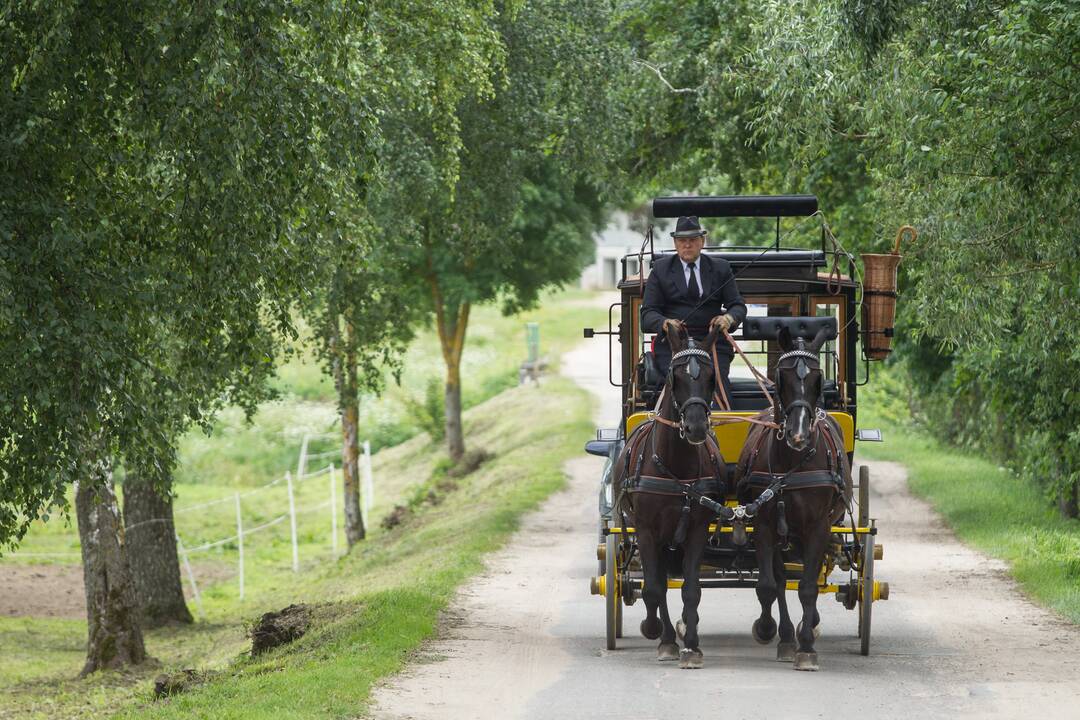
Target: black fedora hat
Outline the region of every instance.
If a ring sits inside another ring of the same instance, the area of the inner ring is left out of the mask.
[[[671,237],[676,238],[696,237],[707,235],[707,231],[702,228],[697,216],[680,216],[677,221],[676,227],[675,231],[671,233]]]

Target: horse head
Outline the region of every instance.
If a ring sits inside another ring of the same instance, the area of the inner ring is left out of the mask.
[[[795,451],[803,451],[810,445],[813,425],[821,399],[823,378],[818,354],[826,339],[828,328],[822,328],[808,344],[802,337],[793,338],[786,325],[779,332],[777,340],[783,353],[777,362],[776,375],[779,402],[781,407],[781,431],[789,448]]]
[[[667,376],[667,383],[679,425],[680,435],[695,446],[704,443],[711,430],[709,409],[716,387],[717,378],[711,352],[719,330],[712,331],[700,345],[690,337],[685,327],[680,325],[677,329],[668,327],[667,338],[672,351],[672,357]]]

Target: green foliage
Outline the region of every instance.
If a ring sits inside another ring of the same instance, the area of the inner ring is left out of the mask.
[[[916,245],[904,248],[897,355],[917,386],[911,407],[938,435],[985,448],[1056,493],[1080,484],[1080,405],[1072,398],[1080,367],[1080,261],[1074,246],[1080,231],[1080,148],[1075,97],[1080,90],[1080,9],[1072,2],[939,3],[849,0],[768,0],[733,8],[725,22],[693,22],[725,13],[705,3],[636,2],[623,15],[634,52],[664,73],[676,93],[645,69],[631,87],[653,83],[644,127],[658,139],[638,145],[669,159],[659,171],[647,166],[637,172],[646,184],[682,182],[682,187],[741,192],[814,192],[843,243],[853,251],[884,251],[900,224],[915,224],[921,235]],[[677,27],[695,27],[690,39],[666,40],[651,20],[670,12]]]
[[[593,3],[529,2],[492,18],[492,25],[507,53],[493,75],[490,95],[463,98],[455,110],[461,127],[456,179],[447,186],[426,180],[424,195],[408,194],[415,244],[403,243],[404,277],[415,288],[413,297],[435,311],[430,279],[436,279],[444,307],[452,312],[462,303],[474,304],[501,297],[510,311],[533,305],[541,289],[575,279],[584,263],[584,248],[600,221],[597,192],[588,182],[589,173],[599,174],[607,152],[593,140],[597,132],[590,118],[605,115],[607,95],[593,84],[606,59],[604,12]],[[399,214],[406,207],[400,197],[387,197],[386,233],[408,232],[410,219]],[[414,124],[401,130],[410,134],[422,131]],[[429,155],[439,146],[426,148]]]
[[[500,48],[488,68],[489,85],[485,92],[459,94],[451,111],[454,133],[448,137],[438,129],[445,119],[412,110],[407,102],[386,117],[386,167],[393,168],[371,199],[381,234],[395,239],[392,265],[411,309],[433,318],[447,372],[447,441],[455,455],[465,451],[457,422],[461,389],[460,363],[472,306],[498,298],[508,313],[533,306],[545,288],[564,285],[579,276],[593,232],[600,224],[598,179],[607,175],[609,128],[597,120],[611,114],[604,70],[612,56],[607,33],[608,10],[600,3],[541,0],[525,3],[497,3],[487,25]]]
[[[289,308],[320,273],[324,237],[347,224],[343,208],[356,206],[356,174],[372,163],[375,119],[363,95],[361,58],[370,56],[364,14],[337,3],[266,2],[186,8],[169,3],[103,4],[67,2],[7,7],[0,22],[0,289],[0,346],[6,358],[0,377],[0,542],[11,542],[51,503],[63,503],[65,485],[102,457],[117,456],[149,477],[168,475],[177,435],[192,422],[205,423],[226,401],[252,408],[264,395],[280,336],[293,333]]]

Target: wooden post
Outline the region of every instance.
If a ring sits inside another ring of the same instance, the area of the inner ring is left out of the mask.
[[[298,573],[299,567],[295,503],[292,477],[290,473],[286,471],[286,476],[289,506],[291,534],[293,571]]]
[[[297,481],[302,480],[306,472],[306,466],[310,434],[306,433],[305,434],[302,441],[301,451],[299,456],[296,477]]]
[[[332,463],[329,467],[330,510],[331,518],[331,541],[332,555],[337,558],[338,552],[338,538],[337,521],[336,498],[336,468]]]
[[[183,564],[190,583],[198,614],[200,618],[204,616],[200,593],[190,563],[188,554],[177,532],[176,540]]]
[[[362,505],[362,515],[365,528],[369,526],[368,518],[370,509],[373,505],[373,475],[370,442],[366,439],[363,444],[364,462],[363,488],[361,501]]]
[[[244,581],[244,553],[243,530],[240,495],[237,491],[235,495],[236,523],[237,527],[238,551],[238,565],[239,599],[243,601],[245,592]]]

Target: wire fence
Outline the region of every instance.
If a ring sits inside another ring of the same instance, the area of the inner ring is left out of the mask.
[[[174,521],[174,529],[178,556],[198,613],[202,617],[202,594],[191,563],[191,556],[221,548],[234,548],[236,553],[238,598],[244,599],[249,559],[245,551],[247,539],[288,521],[292,572],[300,571],[300,545],[297,519],[306,518],[309,530],[322,514],[329,537],[330,552],[333,557],[339,556],[338,499],[343,492],[342,469],[331,462],[312,472],[308,471],[309,463],[342,453],[341,449],[313,454],[307,453],[309,441],[318,435],[308,433],[303,439],[295,473],[288,471],[282,476],[263,485],[188,505],[178,505],[173,510],[173,518],[153,518],[124,527],[125,534],[146,526]],[[374,501],[374,487],[370,443],[365,441],[358,461],[361,486],[361,516],[366,527],[370,510]],[[79,557],[82,552],[26,552],[18,551],[8,557],[43,558]],[[197,512],[202,529],[186,531],[183,536],[176,527],[181,519]],[[201,542],[188,546],[182,538],[196,535]],[[73,544],[78,545],[78,535],[64,535]],[[232,511],[216,519],[218,509]],[[321,478],[326,483],[322,491],[316,487]],[[206,538],[207,530],[221,531]],[[284,497],[274,490],[284,486]],[[297,503],[300,496],[305,504]]]

